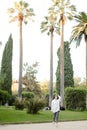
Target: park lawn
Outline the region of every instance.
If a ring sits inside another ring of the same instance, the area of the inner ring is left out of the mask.
[[[9,108],[1,107],[0,108],[0,124],[7,123],[33,123],[37,122],[35,123],[40,122],[48,122],[52,121],[52,113],[49,111],[42,111],[37,114],[27,114],[26,110],[20,111],[22,110],[16,110],[13,108],[7,107]]]
[[[37,114],[27,114],[26,110],[20,111],[21,110],[16,110],[12,107],[7,107],[9,108],[4,107],[0,107],[0,124],[15,123],[37,123],[48,122],[52,122],[52,112],[49,110],[45,111],[41,111]],[[66,110],[64,111],[60,111],[59,120],[60,121],[72,121],[83,120],[87,120],[87,111],[72,111]]]

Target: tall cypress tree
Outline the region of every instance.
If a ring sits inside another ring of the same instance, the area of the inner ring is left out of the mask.
[[[65,42],[64,43],[64,86],[67,87],[71,86],[72,88],[74,85],[73,72],[73,67],[71,59],[70,50],[70,46],[68,45],[70,45],[68,41],[67,41]],[[56,72],[56,88],[59,93],[60,89],[60,48],[58,48],[58,52],[57,53],[58,57],[59,61],[58,59],[58,64]]]
[[[2,90],[6,90],[7,91],[11,94],[12,79],[12,57],[13,43],[12,35],[10,33],[10,35],[4,49],[1,63],[1,68],[0,79],[3,79],[1,80],[0,81],[1,81],[0,86],[0,87]]]

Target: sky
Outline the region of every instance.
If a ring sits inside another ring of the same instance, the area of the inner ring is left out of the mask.
[[[33,17],[34,21],[34,22],[29,21],[27,25],[23,25],[23,63],[29,62],[27,63],[30,65],[31,65],[36,62],[39,62],[37,78],[38,81],[50,80],[50,37],[45,33],[41,33],[40,28],[41,23],[44,19],[44,16],[47,16],[48,12],[48,8],[49,8],[51,4],[51,0],[26,0],[24,1],[29,2],[30,7],[34,9],[35,16]],[[7,9],[13,7],[14,3],[14,1],[20,1],[18,0],[0,0],[0,41],[2,42],[2,46],[0,46],[0,62],[2,57],[4,47],[7,41],[10,34],[11,33],[12,33],[13,41],[13,59],[12,63],[13,75],[13,79],[17,80],[19,76],[19,31],[18,24],[17,22],[13,23],[9,23],[9,18],[7,13]],[[74,77],[78,77],[85,78],[85,54],[85,45],[84,38],[81,43],[80,47],[76,48],[76,44],[74,43],[71,44],[71,57],[73,66],[74,76]],[[56,34],[54,34],[53,45],[53,77],[55,82],[56,76],[55,76],[57,65],[58,59],[57,54],[57,50],[60,45],[60,37]],[[86,11],[87,5],[87,0],[84,0],[84,2],[83,4],[83,0],[80,0],[78,5],[78,0],[71,0],[71,3],[75,5],[77,9],[78,12],[83,11],[87,12]],[[67,41],[69,41],[70,36],[72,28],[73,25],[74,27],[74,22],[68,21],[67,22],[65,28],[64,36],[64,40]]]

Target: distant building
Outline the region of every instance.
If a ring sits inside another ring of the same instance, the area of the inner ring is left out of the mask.
[[[17,80],[13,80],[12,83],[12,93],[18,93],[18,90],[19,84]],[[23,83],[22,86],[24,89],[26,87]]]

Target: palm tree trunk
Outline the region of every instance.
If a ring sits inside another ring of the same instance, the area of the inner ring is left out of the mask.
[[[87,107],[87,35],[85,39],[86,43],[86,109]]]
[[[19,52],[19,84],[18,97],[19,101],[23,100],[22,99],[22,72],[23,60],[22,58],[24,57],[22,56],[23,54],[22,40],[22,20],[18,21],[20,22],[19,25],[20,23],[19,28],[19,36],[20,34],[19,43],[20,43],[19,48],[20,49]]]
[[[64,27],[63,14],[61,14],[61,23],[62,21],[61,26],[61,39],[60,52],[60,88],[61,102],[61,107],[64,107]]]
[[[53,31],[54,29],[52,25],[50,28],[50,31],[51,34],[50,39],[51,37],[50,41],[50,80],[49,93],[49,107],[51,107],[51,102],[53,98]]]

